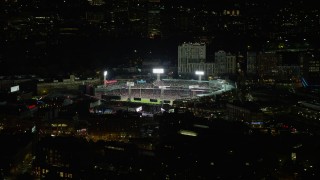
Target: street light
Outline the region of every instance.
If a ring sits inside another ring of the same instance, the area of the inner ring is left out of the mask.
[[[199,83],[201,80],[201,76],[205,75],[204,74],[204,71],[195,71],[195,74],[199,76]]]
[[[106,81],[107,71],[104,71],[103,76],[104,74],[104,87],[106,87]]]
[[[154,68],[153,71],[154,74],[157,74],[157,81],[160,81],[160,74],[163,74],[164,73],[164,69],[162,68]]]

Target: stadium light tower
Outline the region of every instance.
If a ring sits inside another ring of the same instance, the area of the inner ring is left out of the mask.
[[[104,87],[106,87],[106,81],[107,71],[104,71],[103,76],[104,74]]]
[[[204,71],[195,71],[195,74],[199,76],[199,81],[201,81],[201,76],[205,75],[204,74]]]
[[[153,71],[154,74],[157,74],[157,81],[160,81],[160,74],[163,74],[164,73],[164,69],[162,68],[154,68]]]
[[[126,84],[128,87],[128,96],[130,100],[131,98],[131,87],[134,86],[134,82],[129,82],[129,80]]]

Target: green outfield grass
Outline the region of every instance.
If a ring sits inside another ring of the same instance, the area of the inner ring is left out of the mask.
[[[140,103],[151,104],[160,104],[160,101],[162,100],[158,99],[157,98],[157,102],[150,102],[150,99],[145,98],[141,98],[141,101],[135,101],[134,99],[131,99],[131,102],[135,102],[139,103],[140,102]]]
[[[141,98],[141,101],[137,101],[132,98],[130,101],[131,102],[139,103],[150,104],[160,104],[160,101],[162,100],[158,99],[157,98],[157,102],[150,102],[150,99],[146,98]],[[122,101],[127,101],[127,99],[122,99]]]

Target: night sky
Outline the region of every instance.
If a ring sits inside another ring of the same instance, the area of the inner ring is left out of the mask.
[[[184,42],[206,41],[208,48],[208,57],[212,57],[215,51],[224,50],[229,52],[246,54],[247,51],[266,51],[275,47],[285,39],[289,39],[291,47],[302,47],[302,39],[307,39],[307,49],[319,48],[319,8],[315,5],[315,1],[296,1],[292,0],[280,1],[263,1],[257,0],[235,1],[183,0],[175,1],[164,0],[160,2],[150,3],[143,1],[124,1],[106,0],[100,5],[93,5],[87,0],[50,0],[28,1],[18,0],[17,2],[13,1],[1,2],[0,25],[0,55],[1,71],[3,75],[10,74],[39,74],[46,75],[58,73],[66,74],[74,72],[100,69],[104,66],[113,67],[121,65],[131,65],[128,63],[138,57],[144,61],[155,59],[164,59],[176,64],[177,54],[177,46]],[[161,34],[151,39],[148,34],[149,28],[155,25]],[[226,15],[225,12],[239,9],[240,14],[236,16]],[[159,10],[154,22],[149,12],[154,9]],[[139,21],[131,21],[134,17]],[[135,55],[134,50],[138,51]]]

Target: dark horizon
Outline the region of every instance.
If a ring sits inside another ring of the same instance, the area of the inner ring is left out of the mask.
[[[277,49],[284,44],[284,49],[291,48],[306,50],[318,50],[320,46],[319,33],[320,26],[319,9],[313,5],[314,1],[256,1],[252,0],[242,1],[210,1],[206,0],[200,1],[158,1],[147,3],[147,1],[91,1],[102,3],[94,5],[85,0],[47,1],[12,1],[2,2],[1,6],[3,10],[0,16],[2,29],[0,41],[2,45],[0,53],[0,59],[2,75],[35,73],[39,74],[49,72],[53,75],[55,72],[68,73],[75,71],[83,71],[82,67],[89,67],[92,71],[104,66],[114,67],[124,64],[136,57],[131,54],[132,50],[139,49],[141,61],[146,61],[150,59],[168,59],[172,64],[176,63],[177,56],[176,47],[183,42],[205,42],[208,46],[209,57],[217,51],[222,50],[235,54],[240,53],[245,55],[247,51],[263,52]],[[152,57],[147,55],[148,50],[154,52],[156,56]],[[214,61],[211,57],[210,61]]]

